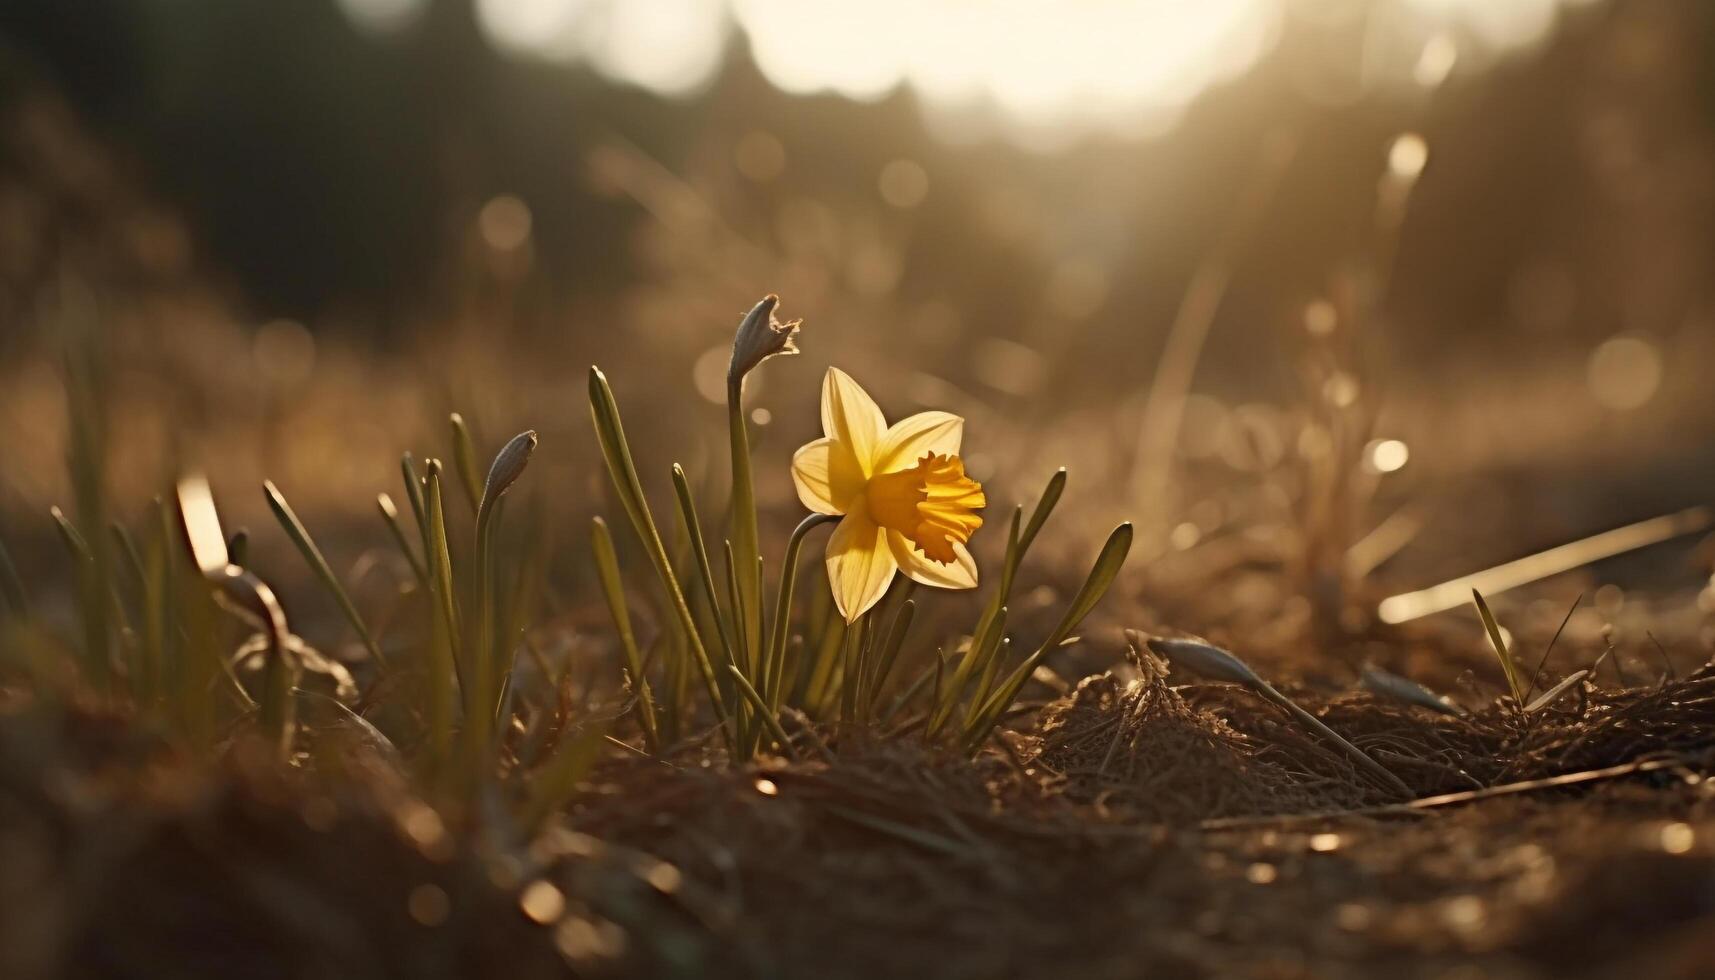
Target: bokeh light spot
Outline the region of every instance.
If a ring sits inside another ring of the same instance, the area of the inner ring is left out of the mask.
[[[519,197],[509,194],[502,194],[491,199],[480,210],[478,218],[478,229],[485,243],[491,248],[500,252],[512,252],[523,246],[532,234],[533,218],[530,209]]]
[[[926,170],[915,161],[907,159],[897,159],[886,164],[881,171],[878,183],[880,193],[884,201],[894,207],[902,209],[914,208],[921,204],[927,196],[929,189],[929,179]]]
[[[1413,133],[1404,133],[1395,138],[1389,149],[1388,160],[1389,170],[1394,176],[1403,180],[1414,180],[1421,174],[1428,162],[1429,151],[1427,143],[1420,135]]]
[[[1363,457],[1365,467],[1373,473],[1389,473],[1397,471],[1404,467],[1410,459],[1410,453],[1407,444],[1397,439],[1377,439],[1370,442],[1365,446]]]
[[[1598,402],[1609,409],[1624,411],[1640,408],[1654,397],[1662,381],[1663,363],[1661,354],[1654,341],[1635,335],[1623,335],[1604,341],[1590,356],[1587,368],[1587,381],[1592,394]]]
[[[564,913],[566,904],[564,895],[555,885],[545,880],[538,880],[533,882],[524,889],[519,898],[519,906],[527,917],[538,924],[547,925],[557,921]]]
[[[441,888],[432,884],[423,884],[412,890],[407,898],[407,911],[413,920],[422,925],[430,927],[438,926],[446,922],[451,913],[451,902],[447,893]]]

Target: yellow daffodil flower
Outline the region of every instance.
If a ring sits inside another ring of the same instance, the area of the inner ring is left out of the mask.
[[[914,415],[888,427],[880,408],[848,374],[830,367],[824,381],[820,408],[825,436],[798,449],[791,470],[800,500],[813,512],[843,517],[829,539],[826,563],[835,603],[849,624],[880,600],[898,570],[921,584],[948,589],[969,589],[977,585],[977,568],[965,544],[983,521],[975,512],[987,504],[981,485],[966,476],[959,454],[964,419],[935,410]]]

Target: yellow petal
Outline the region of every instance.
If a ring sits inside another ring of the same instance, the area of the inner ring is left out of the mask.
[[[856,381],[839,369],[830,367],[825,376],[822,394],[821,415],[825,436],[849,446],[862,474],[866,478],[874,472],[873,466],[876,450],[887,428],[884,416],[877,405]]]
[[[956,541],[951,542],[957,560],[947,564],[935,562],[916,550],[908,538],[900,532],[889,530],[887,534],[889,548],[895,560],[906,575],[918,583],[933,587],[958,590],[974,588],[978,583],[978,572],[974,559],[963,543]]]
[[[874,472],[886,473],[910,467],[925,454],[955,455],[959,453],[964,424],[964,418],[941,411],[928,411],[905,418],[886,430],[877,449]]]
[[[849,625],[883,597],[898,567],[895,558],[887,543],[885,531],[860,512],[847,515],[834,530],[827,548],[827,572],[836,605]]]
[[[805,445],[795,453],[792,462],[792,475],[799,498],[806,508],[814,512],[832,515],[844,514],[864,491],[864,480],[857,462],[848,445],[828,438],[821,438]]]

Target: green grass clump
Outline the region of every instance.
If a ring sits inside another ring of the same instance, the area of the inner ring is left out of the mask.
[[[611,384],[598,367],[590,369],[589,394],[594,427],[615,491],[666,599],[671,642],[662,644],[665,678],[695,673],[721,738],[734,758],[744,761],[766,746],[789,755],[794,750],[782,720],[787,712],[852,729],[876,728],[915,705],[919,718],[901,727],[966,753],[980,748],[1048,653],[1064,644],[1116,578],[1132,543],[1131,525],[1120,525],[1106,541],[1082,587],[1050,634],[1026,658],[1011,664],[1006,607],[1020,564],[1059,501],[1065,485],[1064,469],[1053,475],[1027,522],[1020,507],[1014,512],[999,581],[968,637],[955,646],[963,653],[948,679],[939,653],[883,708],[883,694],[895,680],[918,610],[914,584],[901,575],[880,603],[848,625],[829,612],[825,584],[802,617],[794,617],[800,561],[808,535],[837,518],[812,513],[793,530],[782,553],[772,607],[762,602],[764,582],[747,426],[742,408],[744,376],[769,355],[796,352],[777,345],[798,327],[772,321],[777,299],[770,295],[745,316],[737,333],[728,385],[729,445],[732,453],[728,532],[722,546],[724,583],[718,582],[698,507],[682,466],[671,468],[679,525],[687,540],[683,561],[669,553],[633,460]],[[638,717],[661,720],[657,731],[644,722],[646,742],[663,732],[686,733],[697,707],[668,682],[661,697],[651,699],[606,524],[598,522],[593,536],[598,572],[619,637]]]
[[[182,478],[135,524],[106,520],[102,410],[92,374],[69,374],[75,514],[51,513],[75,576],[80,626],[76,642],[62,641],[39,618],[10,556],[0,547],[0,617],[7,655],[30,643],[30,654],[0,666],[22,665],[45,700],[78,688],[133,706],[190,745],[209,751],[247,734],[265,739],[286,764],[299,764],[338,726],[407,760],[425,795],[454,818],[489,821],[497,799],[512,830],[530,834],[564,806],[608,742],[624,736],[653,756],[669,754],[711,733],[735,762],[767,751],[794,758],[804,724],[824,726],[836,737],[902,737],[908,733],[955,753],[975,753],[1004,719],[1044,657],[1067,642],[1114,581],[1132,544],[1129,524],[1115,528],[1055,626],[1019,657],[1008,605],[1023,561],[1062,497],[1067,473],[1055,472],[1031,511],[1015,508],[989,592],[969,630],[931,641],[923,635],[929,596],[903,575],[875,607],[848,624],[835,607],[818,549],[831,516],[811,513],[794,528],[772,568],[763,559],[744,399],[744,378],[765,359],[792,352],[797,323],[778,324],[770,296],[747,314],[735,340],[727,403],[731,480],[714,523],[683,466],[670,468],[672,527],[663,527],[645,494],[609,380],[592,367],[587,387],[596,437],[616,497],[652,574],[653,636],[637,629],[613,533],[600,516],[589,525],[595,581],[614,631],[622,672],[623,709],[602,713],[573,675],[576,657],[540,650],[527,628],[553,601],[544,580],[544,533],[537,508],[507,513],[539,442],[535,431],[521,432],[499,449],[481,476],[478,442],[464,416],[449,416],[450,461],[401,455],[401,489],[374,498],[399,577],[390,606],[353,592],[279,485],[263,481],[263,498],[283,534],[344,621],[352,667],[305,642],[266,571],[267,543],[224,526],[209,481],[196,473]]]

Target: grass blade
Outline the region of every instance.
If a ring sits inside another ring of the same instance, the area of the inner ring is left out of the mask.
[[[736,688],[750,704],[753,710],[779,745],[781,752],[788,758],[797,758],[788,737],[780,724],[777,715],[768,705],[762,696],[735,666],[728,665],[728,669],[734,680]]]
[[[428,571],[410,544],[409,539],[399,521],[399,514],[395,504],[389,495],[383,492],[377,495],[377,505],[379,513],[411,569],[414,577],[426,593],[429,587]],[[419,523],[419,536],[422,527]]]
[[[605,377],[598,368],[591,367],[589,389],[593,421],[609,473],[617,493],[663,584],[705,685],[706,692],[729,748],[734,747],[734,735],[711,661],[696,629],[696,625],[644,495],[624,433],[616,402]]]
[[[55,523],[56,529],[63,544],[78,566],[93,562],[94,556],[89,544],[83,535],[58,506],[50,506],[50,515]]]
[[[873,717],[875,705],[892,671],[914,618],[916,606],[914,600],[908,598],[904,601],[891,620],[880,649],[877,666],[872,679],[868,684],[869,696],[865,710],[866,716]]]
[[[451,427],[455,469],[473,512],[479,508],[482,495],[482,485],[478,475],[474,445],[468,426],[460,413],[454,412],[448,417]]]
[[[607,524],[603,518],[597,516],[592,519],[591,539],[600,585],[620,642],[635,699],[635,711],[648,749],[653,753],[659,750],[659,736],[655,707],[644,671],[643,659],[637,643],[626,604],[615,551]]]
[[[729,666],[737,663],[728,614],[719,598],[700,520],[688,479],[681,465],[675,462],[672,467],[672,477],[683,526],[688,537],[698,583],[701,587],[703,600],[708,606],[725,661]]]
[[[449,545],[445,527],[442,464],[431,458],[427,463],[424,484],[424,509],[429,546],[426,551],[426,562],[432,588],[430,689],[431,733],[439,758],[444,759],[450,747],[454,703],[453,680],[457,677],[461,694],[469,697],[468,681],[462,672],[459,645],[459,620],[453,582]]]
[[[424,495],[423,477],[417,472],[414,458],[411,453],[407,452],[401,455],[401,475],[408,502],[421,535],[427,535],[427,522]]]
[[[1517,668],[1509,651],[1504,636],[1498,623],[1481,593],[1473,588],[1472,596],[1486,633],[1493,649],[1500,663],[1507,682],[1509,691],[1517,707],[1523,708],[1523,693]]]
[[[358,636],[374,662],[383,668],[387,665],[384,656],[349,595],[341,584],[307,530],[274,483],[265,479],[263,486],[269,508],[314,573],[332,595],[341,611]]]
[[[479,712],[466,722],[476,740],[480,755],[485,757],[504,674],[510,672],[510,661],[502,665],[495,649],[495,603],[494,533],[502,499],[523,473],[538,441],[535,431],[525,431],[510,440],[493,461],[477,507],[476,526],[476,558],[478,566],[474,577],[477,615],[470,647],[474,652],[472,673],[476,682],[472,698]]]
[[[963,734],[965,751],[973,751],[980,745],[1003,711],[1011,704],[1042,658],[1066,639],[1107,591],[1117,577],[1129,552],[1134,537],[1131,523],[1123,523],[1115,529],[1104,544],[1086,579],[1059,622],[1040,647],[1020,664],[995,691],[975,715]]]

